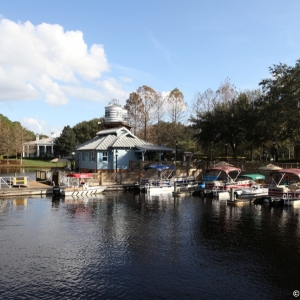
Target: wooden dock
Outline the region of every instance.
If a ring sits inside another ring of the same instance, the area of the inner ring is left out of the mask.
[[[49,185],[40,182],[34,181],[30,181],[28,187],[18,187],[4,188],[0,188],[0,199],[3,198],[7,197],[28,196],[26,197],[35,196],[49,196],[53,195],[53,187]],[[111,185],[107,185],[107,189],[102,193],[113,191],[122,191],[131,190],[135,188],[135,184],[109,184]]]
[[[51,195],[53,194],[53,190],[52,186],[47,185],[39,182],[34,181],[30,181],[30,183],[28,187],[21,187],[1,188],[0,191],[0,198],[6,197],[25,196],[38,196],[38,195],[42,196]]]

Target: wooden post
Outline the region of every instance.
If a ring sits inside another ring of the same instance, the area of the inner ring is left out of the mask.
[[[235,199],[234,193],[234,189],[232,188],[230,188],[230,201],[234,201]]]
[[[103,173],[98,174],[100,175],[99,178],[100,176],[99,180],[100,178],[99,182],[99,185],[103,185]]]

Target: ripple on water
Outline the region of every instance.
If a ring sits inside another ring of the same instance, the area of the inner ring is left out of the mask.
[[[2,202],[0,214],[0,262],[1,266],[0,279],[0,299],[6,299],[158,299],[280,299],[296,289],[300,250],[299,211],[295,209],[273,209],[269,207],[249,205],[242,207],[232,207],[218,201],[187,196],[179,199],[144,199],[129,193],[105,197],[72,201],[60,201],[53,206],[50,198],[27,199],[26,209],[21,207],[16,208],[12,201]]]

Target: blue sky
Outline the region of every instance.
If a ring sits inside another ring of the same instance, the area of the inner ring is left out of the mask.
[[[73,126],[80,122],[104,116],[104,109],[112,99],[118,99],[123,106],[130,93],[145,85],[149,86],[158,92],[167,93],[177,87],[184,95],[186,103],[191,107],[195,94],[209,89],[216,90],[225,79],[229,78],[239,91],[247,89],[257,89],[260,80],[270,77],[269,67],[275,64],[283,63],[293,66],[300,57],[300,0],[281,1],[275,0],[232,1],[170,0],[103,0],[73,1],[59,0],[44,1],[30,0],[25,1],[9,0],[0,0],[0,112],[12,121],[19,121],[25,127],[33,132],[47,134],[60,133],[65,125]]]

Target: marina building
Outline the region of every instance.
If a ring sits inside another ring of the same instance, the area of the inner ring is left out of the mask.
[[[167,152],[174,152],[174,149],[165,146],[152,144],[136,137],[131,131],[131,128],[127,121],[127,111],[115,104],[109,104],[105,109],[105,121],[101,124],[99,124],[100,130],[94,138],[76,147],[75,152],[75,167],[81,172],[121,172],[133,170],[135,164],[141,161],[154,161],[157,156],[159,161]]]

